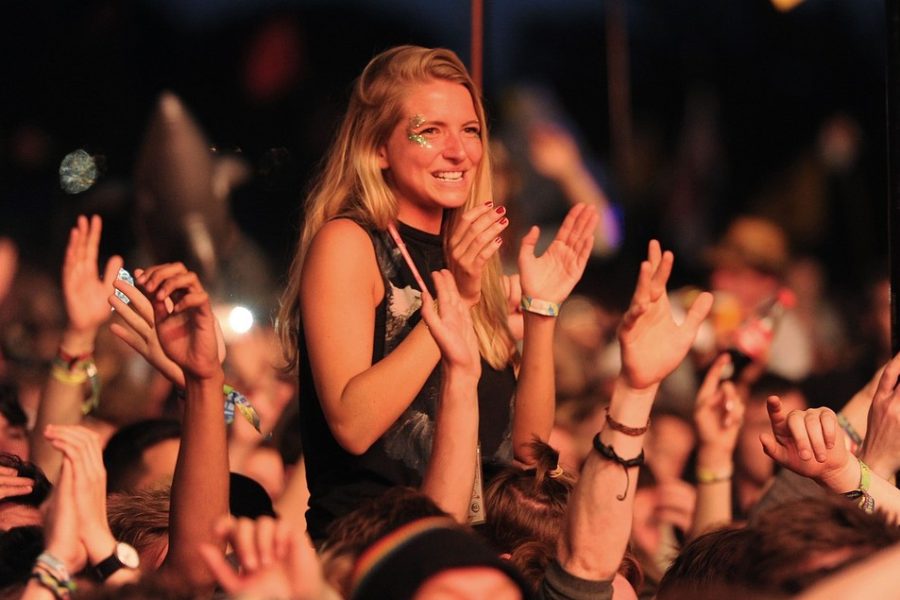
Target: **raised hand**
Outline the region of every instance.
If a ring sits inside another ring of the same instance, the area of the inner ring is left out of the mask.
[[[46,551],[54,557],[62,561],[70,575],[78,572],[87,564],[87,552],[80,539],[79,531],[80,525],[79,512],[75,502],[74,481],[74,471],[71,461],[63,460],[59,476],[50,498],[45,520]]]
[[[219,548],[211,544],[204,544],[199,548],[202,558],[220,585],[230,595],[249,599],[292,598],[303,600],[321,598],[325,585],[320,564],[314,548],[302,528],[288,521],[260,517],[256,521],[244,518],[223,520],[216,529],[223,543],[227,540],[231,542],[241,566],[240,572],[236,572],[228,562]]]
[[[152,306],[160,346],[168,358],[178,365],[186,374],[201,379],[210,379],[222,374],[219,355],[215,320],[206,291],[202,287],[196,274],[187,270],[181,263],[169,263],[148,268],[135,279],[146,290]],[[170,313],[166,306],[167,298],[173,305]]]
[[[94,432],[80,426],[57,426],[49,425],[43,433],[51,444],[64,455],[63,468],[72,471],[72,501],[78,514],[78,538],[84,548],[91,563],[96,564],[109,556],[117,543],[108,524],[106,508],[106,474],[102,456],[102,446],[99,436]]]
[[[830,483],[844,472],[852,457],[842,439],[843,433],[838,424],[836,415],[829,408],[815,408],[802,411],[794,410],[785,415],[780,398],[776,396],[770,396],[766,404],[773,432],[761,434],[760,439],[766,454],[782,466],[831,487]],[[851,482],[847,489],[851,489],[855,482]]]
[[[518,257],[518,266],[520,275],[522,295],[559,304],[566,299],[583,274],[593,243],[593,234],[599,218],[596,208],[585,204],[577,204],[570,210],[551,244],[539,258],[534,253],[540,232],[538,227],[533,226],[522,240]]]
[[[438,297],[439,311],[427,290],[423,292],[422,316],[441,351],[444,363],[452,368],[457,368],[473,375],[477,379],[480,375],[481,369],[479,347],[468,306],[461,298],[451,272],[447,269],[433,272],[432,275]]]
[[[113,291],[113,284],[123,263],[121,257],[113,256],[107,262],[102,280],[100,279],[97,262],[102,225],[101,217],[95,215],[89,220],[83,215],[78,217],[76,226],[71,229],[62,272],[62,283],[68,320],[68,329],[74,332],[87,334],[93,337],[100,326],[110,318],[110,311],[106,299]]]
[[[897,386],[900,375],[900,354],[898,354],[884,367],[873,395],[867,418],[867,426],[864,440],[859,455],[871,469],[885,479],[890,479],[900,467],[900,391]]]
[[[677,367],[689,351],[700,325],[709,312],[713,301],[712,294],[705,292],[699,294],[688,311],[683,323],[676,323],[673,318],[666,285],[672,270],[674,256],[670,251],[662,252],[658,241],[650,240],[647,260],[642,262],[637,283],[630,307],[624,316],[618,334],[622,357],[622,375],[630,387],[641,389],[657,384]]]
[[[492,203],[487,203],[464,212],[449,237],[449,270],[453,273],[460,296],[467,305],[472,306],[479,302],[481,295],[481,285],[483,270],[489,259],[496,254],[501,244],[500,234],[508,225],[508,220],[505,216],[505,208],[501,206],[495,209]]]
[[[129,299],[128,305],[115,294],[109,295],[108,302],[115,310],[110,329],[115,335],[124,341],[167,378],[182,389],[185,384],[183,370],[167,356],[160,345],[155,326],[154,310],[150,300],[136,287],[117,279],[114,283],[115,288]],[[138,278],[143,274],[143,270],[136,269],[134,275]]]
[[[694,420],[701,448],[714,449],[724,457],[731,458],[737,441],[743,418],[744,404],[733,382],[721,380],[722,372],[731,360],[728,354],[722,354],[714,362],[708,371],[697,394],[694,412]]]

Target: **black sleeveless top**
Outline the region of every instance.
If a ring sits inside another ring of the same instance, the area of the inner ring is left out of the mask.
[[[363,455],[357,456],[344,451],[333,437],[321,409],[306,354],[305,336],[300,332],[300,425],[310,499],[306,516],[309,534],[315,540],[323,539],[330,521],[351,511],[366,499],[378,496],[388,488],[399,485],[419,487],[430,454],[441,376],[440,365],[435,368],[411,404],[388,430]],[[420,320],[421,293],[412,273],[388,232],[359,223],[371,238],[385,290],[384,298],[375,309],[375,323],[372,363],[376,363],[396,348]],[[515,378],[511,365],[498,372],[482,359],[482,375],[478,386],[479,408],[479,436],[483,461],[508,462],[512,459],[511,420],[515,386]],[[398,229],[416,266],[434,296],[430,273],[445,266],[441,237],[399,223]]]

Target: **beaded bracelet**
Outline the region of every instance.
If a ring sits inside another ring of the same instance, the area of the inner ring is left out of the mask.
[[[559,315],[560,305],[554,302],[538,299],[523,295],[521,299],[520,307],[525,311],[541,315],[555,317]]]
[[[857,458],[860,468],[860,480],[858,488],[842,494],[845,497],[851,500],[858,501],[858,506],[865,512],[869,514],[874,513],[875,507],[875,501],[873,496],[869,492],[871,481],[871,470],[863,461]]]
[[[624,493],[615,497],[620,501],[624,501],[626,499],[630,482],[629,468],[642,466],[644,463],[644,454],[643,449],[637,457],[630,459],[624,459],[616,453],[612,446],[604,444],[600,438],[600,434],[598,431],[593,440],[593,447],[603,457],[622,466],[626,475],[626,485]]]

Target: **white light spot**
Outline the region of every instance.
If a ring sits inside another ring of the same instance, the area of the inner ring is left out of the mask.
[[[243,334],[250,330],[253,324],[254,320],[253,316],[250,310],[242,306],[235,306],[230,312],[228,318],[229,327],[237,334]]]

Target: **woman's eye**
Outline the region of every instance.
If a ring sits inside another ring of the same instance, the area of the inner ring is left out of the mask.
[[[439,133],[438,128],[434,127],[428,127],[419,132],[420,135],[436,135]]]
[[[480,128],[476,127],[468,127],[463,131],[469,135],[476,137],[480,137]]]

